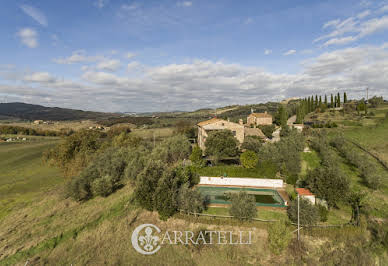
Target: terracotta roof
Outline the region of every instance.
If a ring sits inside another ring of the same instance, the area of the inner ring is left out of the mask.
[[[215,117],[209,120],[203,121],[198,123],[197,125],[202,127],[203,126],[210,124],[215,123],[219,121],[221,121],[223,120]]]
[[[258,118],[270,118],[268,117],[272,118],[272,116],[270,114],[266,113],[251,113],[250,116],[254,116]]]
[[[297,193],[298,194],[302,196],[311,196],[315,195],[311,193],[308,189],[304,188],[297,188],[295,189]]]

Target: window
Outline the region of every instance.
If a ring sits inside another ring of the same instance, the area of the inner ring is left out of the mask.
[[[236,136],[236,131],[231,131],[233,132],[233,136]]]

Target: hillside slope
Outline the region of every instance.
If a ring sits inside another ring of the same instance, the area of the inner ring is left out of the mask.
[[[14,103],[0,103],[0,116],[3,116],[17,118],[28,120],[54,120],[58,121],[65,120],[72,120],[95,119],[101,119],[119,115],[108,113],[94,112],[78,110],[70,109],[55,107],[48,107],[37,105],[16,102]]]

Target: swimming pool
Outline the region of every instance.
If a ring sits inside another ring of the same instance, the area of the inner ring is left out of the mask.
[[[227,187],[203,186],[197,186],[198,191],[204,196],[208,196],[211,204],[230,204],[227,195],[229,193],[237,193],[241,191],[244,191],[249,194],[254,196],[256,201],[256,206],[282,207],[286,207],[285,202],[278,192],[273,189],[261,189],[249,188]]]

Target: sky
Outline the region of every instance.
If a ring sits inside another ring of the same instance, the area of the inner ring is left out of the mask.
[[[388,96],[388,1],[318,0],[235,1],[229,0],[156,0],[131,1],[127,0],[22,0],[3,0],[0,4],[0,102],[20,102],[77,109],[110,112],[184,111],[238,104],[253,104],[280,100],[291,97],[304,97],[314,94],[321,95],[346,91],[349,98],[362,98],[369,87],[369,95]]]

